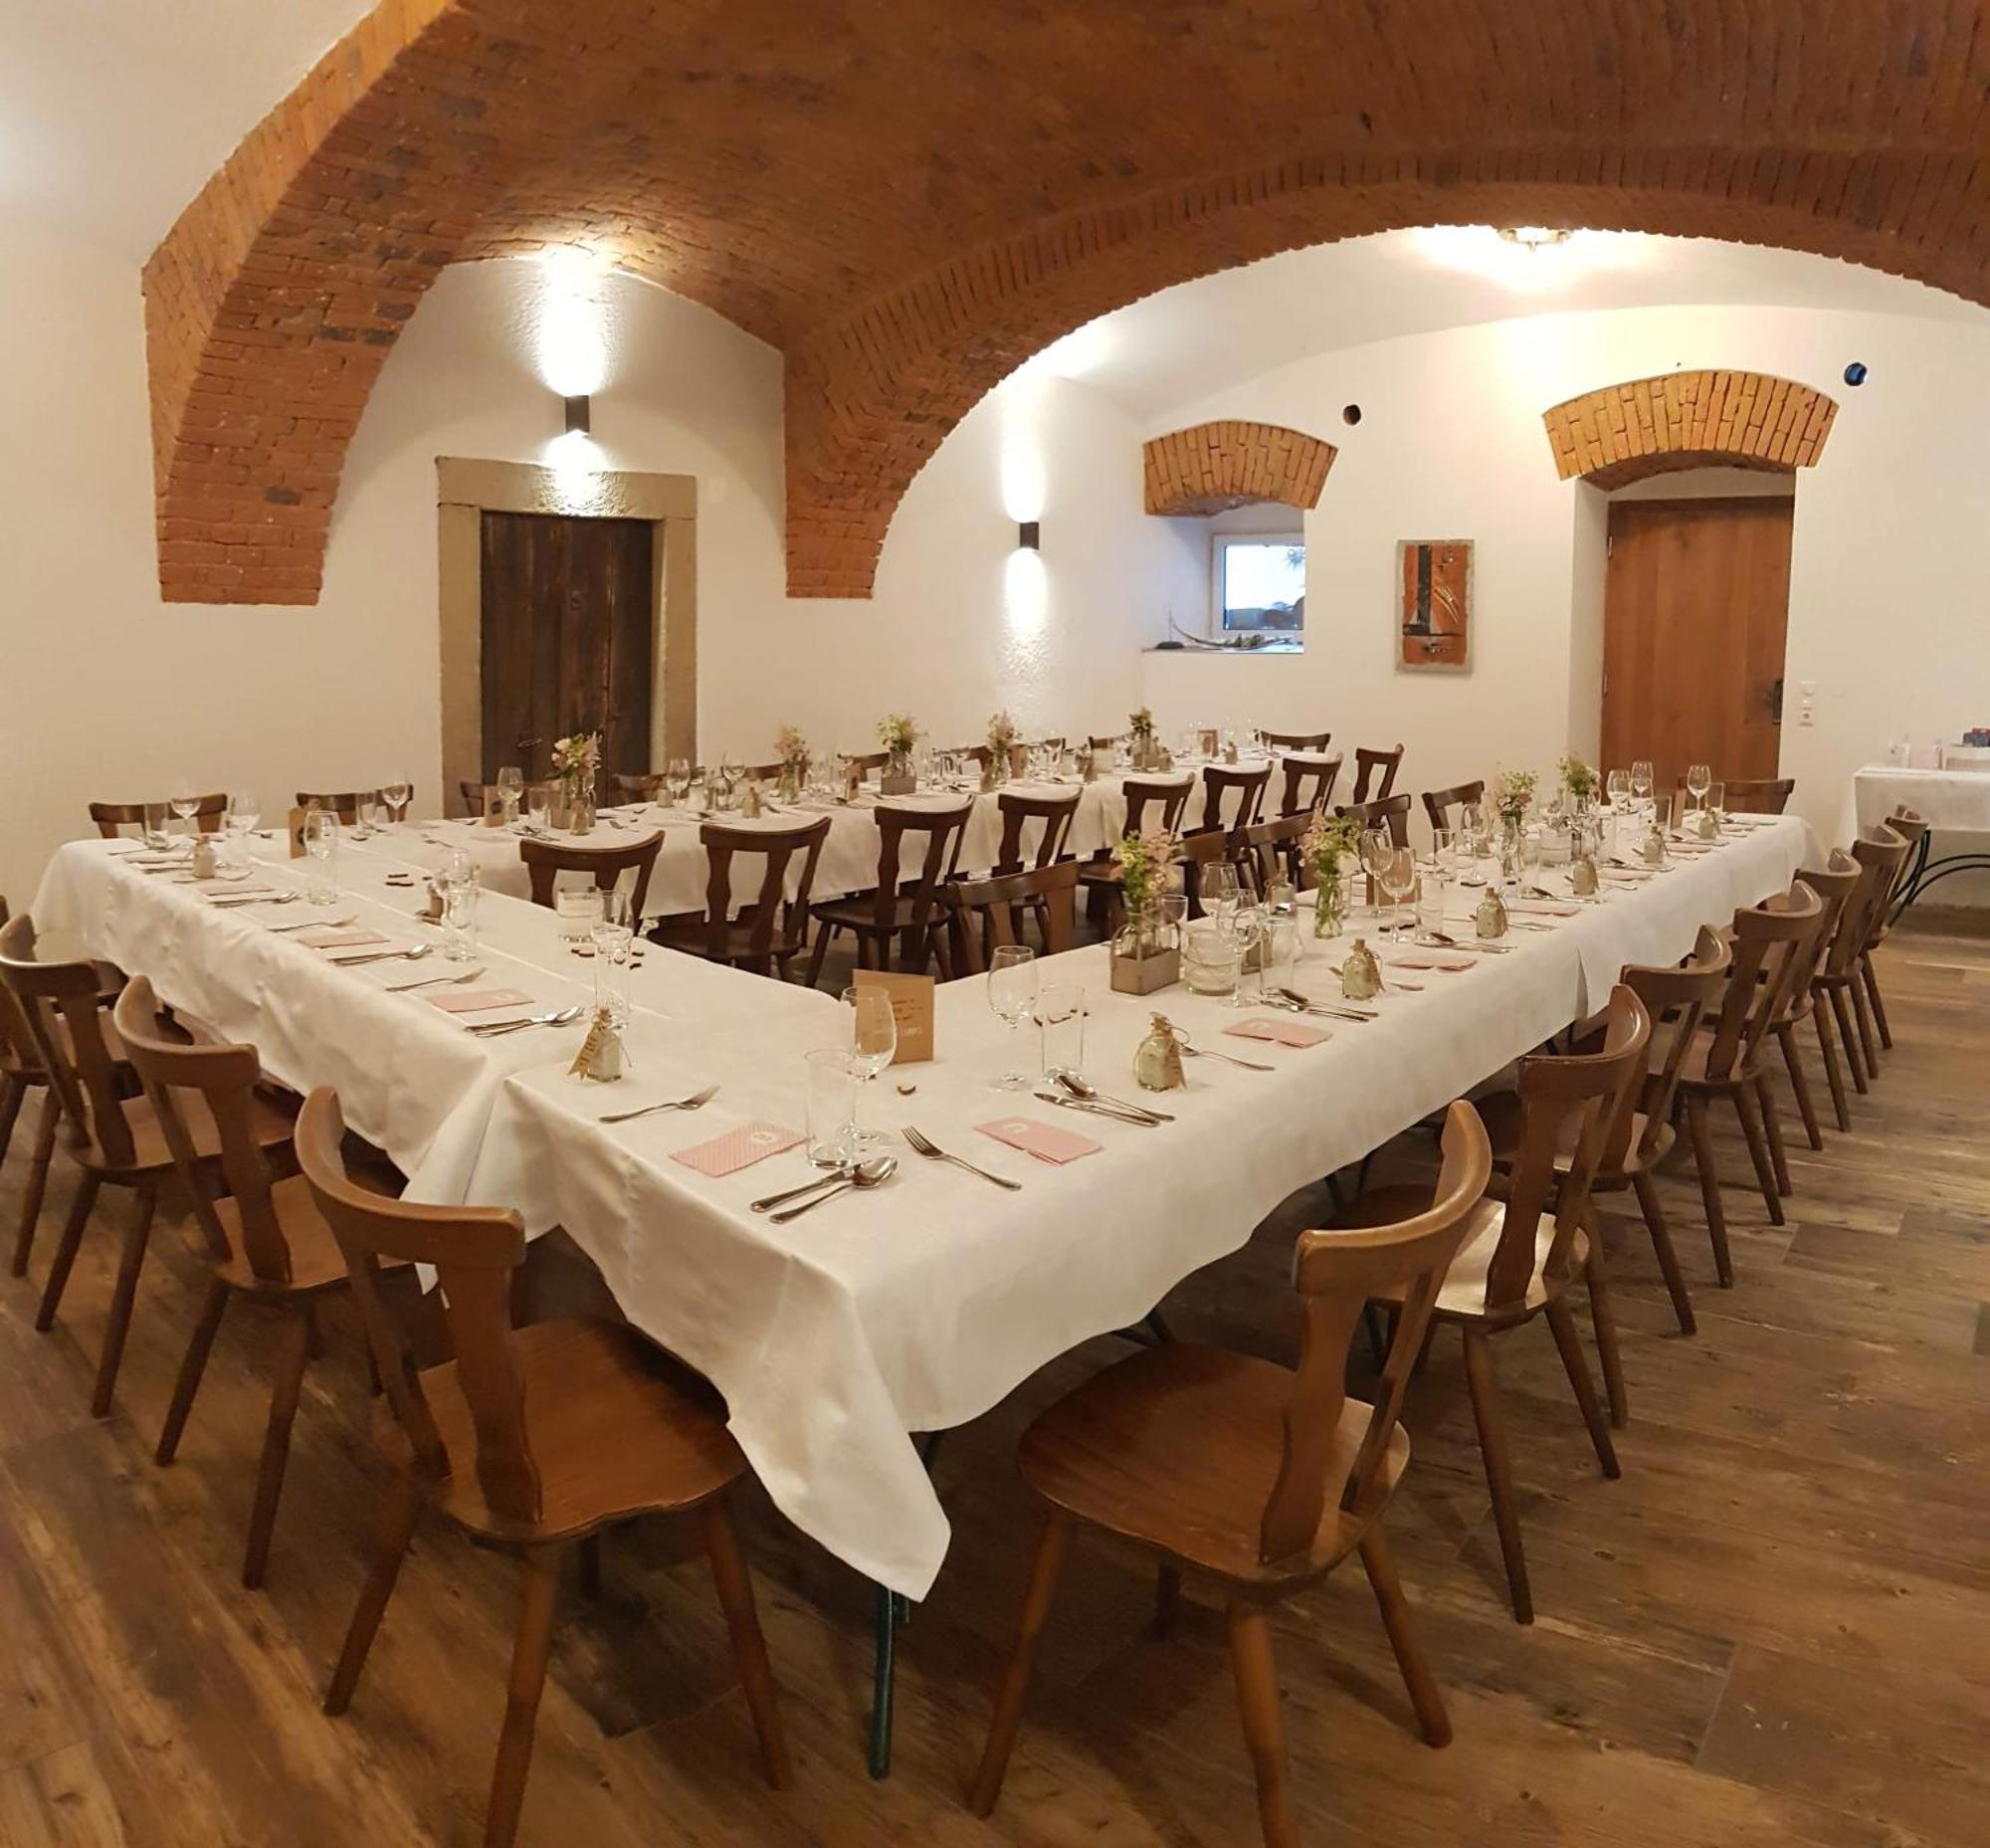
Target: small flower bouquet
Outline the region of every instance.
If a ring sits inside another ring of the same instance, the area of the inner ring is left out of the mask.
[[[1571,802],[1579,806],[1594,799],[1598,786],[1598,778],[1595,769],[1579,758],[1563,755],[1558,766],[1561,785]]]
[[[1144,995],[1177,981],[1180,973],[1180,949],[1163,918],[1161,902],[1179,847],[1172,834],[1155,831],[1123,838],[1113,850],[1113,864],[1118,873],[1126,922],[1113,939],[1109,953],[1110,985],[1116,991]]]
[[[877,733],[889,756],[881,777],[881,794],[899,795],[914,793],[916,782],[912,767],[912,753],[920,733],[915,720],[908,716],[891,715],[880,721]]]
[[[774,743],[775,754],[780,766],[780,788],[784,801],[798,801],[807,781],[810,758],[809,746],[799,728],[791,723],[779,727]]]
[[[1018,728],[1011,715],[1005,709],[992,716],[987,722],[986,742],[991,752],[1006,760],[1009,749],[1017,741],[1019,734]]]
[[[555,740],[551,748],[551,764],[566,814],[565,824],[572,832],[586,832],[592,822],[601,754],[601,734],[597,732],[576,732]]]
[[[1150,709],[1144,706],[1129,714],[1128,729],[1133,764],[1136,769],[1153,768],[1157,750],[1155,722]]]
[[[1530,770],[1500,771],[1495,784],[1494,807],[1501,821],[1511,826],[1522,825],[1534,798],[1537,782],[1536,773]]]
[[[1359,854],[1360,823],[1353,816],[1327,816],[1318,811],[1301,842],[1302,869],[1310,877],[1314,892],[1314,936],[1322,937],[1337,935],[1341,928],[1344,915],[1341,883],[1343,859]]]

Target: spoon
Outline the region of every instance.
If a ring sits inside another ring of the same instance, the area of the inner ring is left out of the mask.
[[[803,1184],[774,1193],[749,1202],[749,1210],[757,1214],[766,1212],[853,1176],[859,1164],[854,1162],[845,1162],[824,1170]]]
[[[1509,946],[1473,940],[1462,940],[1443,932],[1435,932],[1432,937],[1433,943],[1446,947],[1480,953],[1492,954],[1511,953]]]
[[[1278,1069],[1270,1064],[1250,1061],[1211,1049],[1200,1048],[1178,1037],[1177,1044],[1186,1056],[1215,1058],[1231,1065],[1259,1072],[1270,1072]]]
[[[1137,1104],[1107,1096],[1081,1075],[1067,1070],[1059,1070],[1053,1075],[1056,1083],[1071,1095],[1084,1101],[1111,1106],[1135,1115],[1145,1116],[1160,1122],[1173,1122],[1173,1117]]]
[[[770,1223],[786,1223],[841,1193],[855,1188],[868,1190],[883,1183],[896,1173],[898,1164],[896,1156],[879,1155],[859,1164],[846,1174],[840,1176],[825,1190],[799,1204],[768,1215]]]
[[[483,1038],[495,1037],[534,1027],[555,1027],[567,1024],[578,1018],[583,1011],[581,1005],[575,1004],[561,1009],[519,1020],[479,1025],[473,1024],[467,1029],[472,1035]]]
[[[480,965],[460,974],[430,976],[414,981],[386,985],[386,992],[407,992],[435,985],[463,985],[483,977],[487,972],[484,966]]]

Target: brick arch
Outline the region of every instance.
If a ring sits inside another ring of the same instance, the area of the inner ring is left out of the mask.
[[[1706,466],[1729,466],[1778,472],[1815,465],[1821,456],[1839,407],[1831,397],[1801,383],[1750,371],[1685,370],[1600,388],[1549,408],[1542,420],[1561,480],[1581,477],[1607,491],[1664,473]]]
[[[1232,419],[1207,422],[1152,438],[1143,445],[1144,512],[1159,515],[1209,515],[1247,505],[1273,503],[1308,512],[1316,505],[1337,452],[1334,446],[1295,430],[1276,425]]]
[[[443,266],[576,242],[726,315],[785,355],[788,586],[794,595],[867,595],[892,513],[913,476],[972,403],[1032,353],[1086,320],[1163,287],[1301,245],[1422,223],[1526,222],[1733,238],[1847,258],[1990,301],[1990,165],[1978,160],[1990,94],[1990,37],[1958,3],[1935,26],[1852,0],[1770,0],[1740,11],[1710,0],[1563,17],[1566,0],[1459,0],[1440,34],[1366,0],[1235,0],[1216,10],[1099,0],[1081,8],[963,9],[953,0],[384,0],[240,146],[155,251],[144,275],[162,592],[169,600],[314,601],[345,451],[380,365]]]

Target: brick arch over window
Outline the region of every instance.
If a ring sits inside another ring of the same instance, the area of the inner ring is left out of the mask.
[[[1282,426],[1237,420],[1217,420],[1165,434],[1143,444],[1144,510],[1156,515],[1209,515],[1250,504],[1277,503],[1306,512],[1315,507],[1337,452],[1331,444]]]
[[[1564,480],[1580,477],[1607,491],[1664,473],[1707,466],[1730,466],[1778,472],[1814,465],[1821,456],[1838,409],[1835,399],[1801,383],[1748,371],[1700,370],[1676,372],[1601,388],[1550,408],[1542,417],[1559,477]]]
[[[1413,9],[1345,0],[1245,0],[1192,9],[1127,0],[1014,10],[938,0],[384,0],[244,142],[173,227],[144,274],[162,587],[169,600],[314,601],[344,454],[379,368],[437,273],[450,263],[578,244],[725,315],[785,355],[788,584],[795,595],[866,595],[897,500],[958,419],[1013,367],[1074,326],[1155,290],[1287,249],[1418,223],[1524,222],[1733,238],[1849,259],[1990,300],[1990,164],[1981,160],[1990,48],[1973,4],[1878,9],[1859,0],[1671,0],[1666,9],[1570,9],[1569,0],[1462,0],[1432,32]]]

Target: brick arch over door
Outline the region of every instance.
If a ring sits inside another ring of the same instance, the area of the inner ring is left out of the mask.
[[[313,602],[344,454],[379,368],[436,274],[449,263],[576,243],[724,314],[785,354],[788,583],[794,595],[868,595],[886,528],[906,486],[960,417],[1019,362],[1082,322],[1160,288],[1291,248],[1417,223],[1527,222],[1722,237],[1812,251],[1905,274],[1981,302],[1990,296],[1990,42],[1977,3],[1671,0],[1665,8],[1592,9],[1564,0],[1460,0],[1435,31],[1417,9],[1346,0],[1242,0],[1192,7],[1133,0],[1016,9],[934,0],[383,0],[240,145],[155,251],[144,274],[162,593],[172,600]]]
[[[1158,515],[1210,515],[1249,504],[1274,503],[1308,512],[1316,506],[1337,452],[1331,444],[1282,426],[1232,419],[1208,422],[1152,438],[1143,445],[1144,512]]]
[[[1729,466],[1777,472],[1812,466],[1820,459],[1839,408],[1833,398],[1798,382],[1749,371],[1699,370],[1675,372],[1601,388],[1549,408],[1542,417],[1558,474],[1563,481],[1580,477],[1607,491],[1660,474],[1707,466]]]

